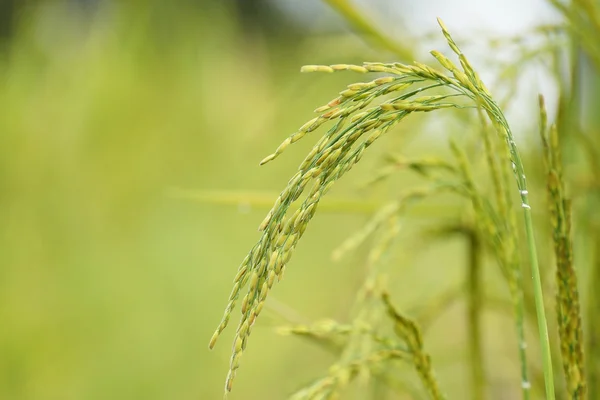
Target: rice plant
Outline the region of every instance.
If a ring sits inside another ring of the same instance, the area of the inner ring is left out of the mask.
[[[536,362],[527,351],[526,327],[535,311],[545,399],[556,399],[555,382],[552,347],[546,314],[547,300],[538,258],[528,181],[515,138],[501,108],[442,22],[437,19],[444,37],[458,64],[437,50],[430,53],[440,66],[436,68],[417,62],[411,64],[366,62],[362,64],[306,65],[300,71],[306,73],[335,73],[346,71],[375,77],[349,85],[328,103],[315,109],[316,116],[283,141],[275,151],[259,163],[264,165],[276,159],[292,145],[322,126],[330,125],[304,159],[277,198],[259,227],[260,238],[239,266],[224,314],[209,344],[212,349],[228,324],[238,303],[241,316],[236,329],[225,389],[231,391],[252,331],[274,284],[282,279],[292,256],[327,192],[362,159],[368,148],[410,115],[452,109],[467,114],[479,131],[492,195],[488,194],[476,181],[472,173],[476,165],[467,152],[465,139],[451,140],[451,160],[429,158],[410,160],[400,156],[391,158],[388,166],[376,173],[369,185],[387,179],[399,168],[409,168],[422,177],[426,185],[410,190],[375,213],[369,223],[334,251],[334,258],[340,258],[371,238],[366,278],[355,299],[351,322],[324,321],[309,325],[293,325],[282,328],[279,332],[308,338],[332,348],[340,359],[325,375],[293,394],[294,399],[317,399],[336,398],[353,381],[369,382],[371,376],[400,392],[410,390],[402,378],[393,373],[396,363],[407,363],[413,366],[421,383],[421,390],[431,399],[445,399],[444,382],[438,381],[420,326],[427,318],[413,318],[396,308],[386,285],[387,273],[382,270],[383,256],[390,252],[410,206],[427,198],[444,193],[459,197],[471,204],[472,218],[450,229],[443,229],[434,234],[461,233],[469,242],[469,260],[467,282],[471,390],[475,399],[486,399],[486,381],[481,330],[482,302],[486,295],[480,285],[481,253],[485,251],[492,255],[509,290],[520,369],[520,389],[523,399],[530,399],[532,386],[531,365]],[[543,111],[540,126],[544,149],[557,265],[556,280],[558,291],[556,305],[561,354],[568,397],[575,399],[586,398],[581,318],[576,275],[572,262],[570,202],[565,198],[556,128],[551,129],[548,137],[546,118]],[[520,250],[525,250],[532,277],[533,293],[531,299],[524,283],[525,264]],[[384,334],[385,324],[394,328],[395,336]],[[519,226],[519,210],[524,224]],[[513,202],[518,195],[518,208]]]

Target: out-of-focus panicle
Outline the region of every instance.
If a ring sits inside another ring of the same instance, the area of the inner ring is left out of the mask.
[[[388,293],[384,292],[382,295],[382,299],[386,307],[388,315],[394,322],[394,329],[397,335],[407,344],[412,356],[413,362],[421,380],[424,386],[434,400],[441,400],[445,398],[440,389],[436,378],[432,369],[430,356],[425,352],[421,332],[415,322],[399,313],[392,304]]]
[[[343,335],[343,345],[339,350],[339,358],[335,365],[330,368],[327,375],[297,392],[292,398],[296,399],[333,398],[339,397],[344,389],[354,380],[358,380],[363,387],[375,376],[386,379],[390,369],[389,363],[397,358],[402,358],[408,361],[411,359],[405,345],[386,337],[382,337],[377,333],[383,314],[379,299],[385,287],[385,275],[381,273],[379,268],[382,257],[391,247],[400,230],[398,209],[389,206],[384,208],[385,212],[379,213],[378,219],[383,221],[368,233],[374,236],[374,243],[370,249],[366,264],[366,278],[357,294],[353,309],[353,319],[350,325],[337,325],[338,338]],[[313,337],[320,334],[318,325],[311,328],[301,327],[295,327],[294,332]],[[334,325],[328,324],[328,331]]]
[[[553,231],[554,250],[556,261],[556,282],[557,286],[556,309],[563,367],[567,382],[567,389],[571,399],[585,399],[587,390],[585,376],[583,344],[584,343],[581,316],[581,311],[577,278],[573,262],[573,250],[571,226],[571,204],[566,195],[562,175],[562,163],[557,131],[554,125],[548,129],[544,100],[541,95],[539,99],[540,111],[540,136],[542,141],[544,154],[544,161],[547,177],[547,195]]]

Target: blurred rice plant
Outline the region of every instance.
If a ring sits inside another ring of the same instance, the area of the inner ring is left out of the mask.
[[[0,399],[219,398],[222,390],[209,384],[222,376],[213,366],[227,357],[205,353],[204,338],[209,337],[217,311],[207,306],[228,283],[228,273],[210,272],[210,279],[202,278],[210,266],[233,263],[251,237],[235,228],[258,217],[254,209],[240,208],[239,217],[232,218],[228,209],[199,207],[168,195],[171,187],[251,188],[262,179],[250,179],[236,168],[251,165],[271,137],[268,127],[274,122],[263,113],[299,89],[298,81],[283,87],[277,81],[297,72],[278,69],[279,78],[271,77],[271,57],[277,61],[282,51],[245,38],[231,11],[218,3],[199,12],[181,4],[160,7],[112,2],[108,8],[100,7],[94,17],[83,18],[74,10],[54,3],[21,10],[12,39],[4,41],[0,63],[0,170],[2,238],[0,248]],[[251,397],[278,397],[292,389],[283,385],[264,391],[267,380],[257,373],[259,384],[239,382]],[[226,246],[221,239],[227,230],[231,241]],[[291,349],[280,346],[281,361]],[[333,230],[324,226],[323,231],[330,235]],[[290,62],[297,56],[287,51]],[[340,53],[351,51],[340,45]],[[278,364],[277,357],[266,364]],[[295,118],[292,111],[285,118]]]

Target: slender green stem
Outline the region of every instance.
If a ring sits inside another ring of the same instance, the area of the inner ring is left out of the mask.
[[[538,330],[542,355],[546,396],[546,400],[555,400],[555,396],[553,370],[549,337],[545,313],[543,293],[535,240],[533,224],[531,213],[531,208],[529,204],[526,178],[524,172],[524,168],[511,132],[505,119],[495,103],[492,103],[493,114],[501,116],[500,123],[505,130],[508,144],[513,164],[512,164],[523,207],[528,250],[534,290],[534,295],[538,326]],[[523,385],[529,386],[530,382],[523,382]]]
[[[502,112],[493,99],[486,93],[479,93],[479,98],[491,119],[500,131],[504,133],[512,162],[512,167],[522,203],[524,214],[528,250],[530,259],[533,283],[540,344],[542,350],[543,366],[547,400],[555,400],[553,369],[551,355],[551,350],[545,313],[543,293],[532,220],[531,209],[528,198],[527,182],[522,161],[519,154],[515,141],[509,126]],[[523,382],[524,390],[529,387],[530,382]]]
[[[482,346],[481,323],[482,298],[481,281],[481,256],[480,252],[481,246],[479,238],[475,229],[467,228],[465,231],[468,241],[469,262],[467,279],[468,283],[469,305],[468,309],[469,329],[469,350],[473,397],[474,400],[483,400],[485,397],[484,385],[485,379]]]
[[[522,400],[530,400],[531,386],[527,366],[527,357],[526,350],[527,344],[525,340],[524,313],[525,313],[524,302],[524,292],[522,287],[523,281],[519,269],[518,271],[519,266],[512,267],[510,272],[513,276],[515,288],[511,288],[514,303],[513,305],[517,321],[517,334],[519,342],[518,349],[521,369],[522,389]]]
[[[550,344],[544,305],[544,300],[535,242],[531,210],[527,203],[524,202],[524,214],[528,246],[531,263],[531,267],[537,315],[543,363],[545,382],[546,394],[546,398],[553,400],[555,399],[552,365]]]
[[[492,181],[494,188],[499,215],[508,215],[505,225],[499,226],[500,232],[506,232],[506,240],[502,240],[502,245],[496,248],[498,259],[508,282],[513,303],[518,341],[518,351],[520,363],[522,390],[522,400],[530,399],[530,387],[525,383],[529,381],[527,366],[526,342],[524,328],[524,321],[525,307],[523,282],[517,244],[517,225],[509,190],[510,182],[508,168],[499,168],[498,157],[507,165],[510,163],[510,149],[501,147],[505,145],[497,138],[492,138],[487,128],[484,116],[480,114],[483,126],[482,134]]]

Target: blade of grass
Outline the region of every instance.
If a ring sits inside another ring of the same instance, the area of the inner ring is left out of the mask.
[[[363,13],[354,6],[347,0],[322,0],[350,23],[353,28],[358,32],[364,35],[377,45],[394,53],[402,60],[408,61],[413,59],[413,52],[409,47],[403,46],[396,42],[391,40],[380,31],[365,17]]]

